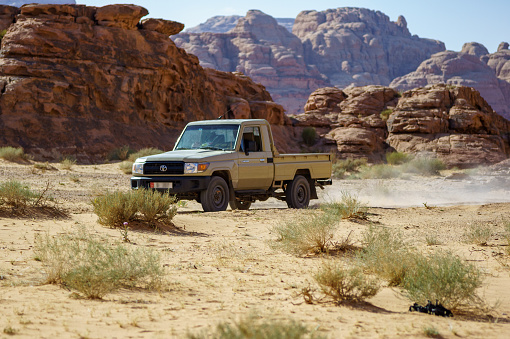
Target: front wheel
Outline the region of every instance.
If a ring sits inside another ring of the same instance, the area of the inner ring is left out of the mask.
[[[217,176],[212,178],[206,190],[202,191],[200,194],[200,201],[205,212],[210,212],[225,211],[228,205],[229,199],[229,189],[227,184],[223,178]]]
[[[231,209],[234,210],[238,209],[239,210],[247,210],[250,208],[251,204],[251,202],[249,201],[240,201],[236,199],[237,200],[231,201],[229,202]]]
[[[311,195],[310,185],[307,179],[301,175],[297,175],[287,186],[286,191],[286,201],[289,208],[293,208],[298,209],[307,208],[309,204]]]

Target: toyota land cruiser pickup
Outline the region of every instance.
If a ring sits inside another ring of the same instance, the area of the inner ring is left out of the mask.
[[[139,158],[133,163],[131,183],[132,190],[142,188],[168,192],[176,195],[178,199],[198,201],[206,212],[225,211],[228,205],[233,209],[247,210],[253,202],[266,200],[271,197],[285,201],[290,208],[307,208],[311,199],[318,199],[316,187],[331,185],[331,154],[279,154],[274,145],[270,124],[265,119],[233,119],[231,120],[212,120],[191,122],[185,128],[178,139],[173,150],[165,153]]]

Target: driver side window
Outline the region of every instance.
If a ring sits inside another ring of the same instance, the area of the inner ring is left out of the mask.
[[[240,151],[244,152],[248,151],[249,152],[259,152],[263,151],[261,134],[259,127],[255,126],[256,127],[245,127],[243,131],[241,142],[241,146]]]

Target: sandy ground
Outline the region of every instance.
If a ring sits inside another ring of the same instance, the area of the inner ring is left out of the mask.
[[[33,189],[40,190],[50,183],[50,193],[69,217],[43,216],[14,217],[6,212],[0,213],[0,337],[10,337],[9,332],[20,338],[180,338],[212,328],[220,322],[237,320],[252,314],[271,319],[294,319],[332,338],[383,337],[425,337],[425,328],[435,328],[441,337],[510,338],[510,262],[503,237],[503,224],[510,220],[510,188],[508,178],[490,175],[448,179],[442,177],[389,180],[341,180],[326,189],[312,207],[324,201],[337,199],[343,190],[350,192],[369,205],[369,219],[365,221],[340,221],[335,240],[342,240],[350,233],[355,245],[361,246],[361,234],[372,224],[390,227],[403,233],[407,241],[426,254],[443,248],[451,250],[480,267],[484,273],[484,286],[479,292],[490,305],[498,304],[493,314],[496,318],[459,316],[446,318],[408,312],[411,301],[406,299],[395,289],[385,287],[366,304],[359,306],[341,306],[326,302],[307,304],[299,293],[303,287],[314,286],[312,275],[323,259],[319,257],[297,257],[270,249],[268,241],[277,238],[270,230],[278,222],[307,217],[309,210],[289,210],[284,203],[271,199],[263,203],[255,203],[249,211],[202,212],[199,204],[192,202],[181,208],[174,219],[176,232],[164,233],[130,231],[131,246],[145,246],[155,249],[161,254],[167,281],[164,291],[123,290],[108,295],[102,300],[76,299],[70,291],[58,286],[44,284],[45,274],[43,265],[34,259],[33,247],[35,235],[47,232],[54,234],[69,232],[81,225],[116,242],[122,241],[120,231],[100,226],[90,204],[91,195],[106,190],[129,190],[129,176],[121,173],[117,164],[77,166],[67,171],[54,164],[55,170],[40,171],[32,165],[14,164],[0,160],[0,181],[14,179],[25,183]],[[465,229],[472,223],[483,223],[492,229],[492,236],[487,246],[478,246],[464,242]],[[441,245],[427,246],[425,237],[432,234],[440,241]]]

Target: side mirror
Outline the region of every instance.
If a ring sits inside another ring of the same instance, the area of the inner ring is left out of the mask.
[[[245,148],[245,155],[249,155],[250,152],[254,152],[257,151],[256,142],[252,140],[245,140],[244,144]]]

